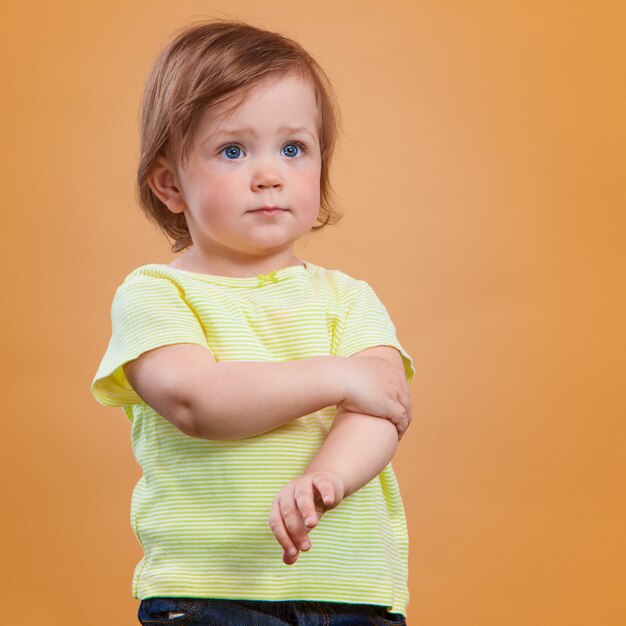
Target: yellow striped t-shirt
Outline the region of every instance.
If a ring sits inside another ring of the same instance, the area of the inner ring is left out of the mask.
[[[133,573],[133,597],[140,599],[160,596],[260,600],[300,600],[378,604],[405,615],[408,602],[408,537],[405,514],[397,481],[391,463],[375,478],[322,517],[318,526],[311,531],[313,550],[301,553],[293,566],[282,563],[282,550],[268,524],[272,501],[283,485],[302,474],[323,443],[337,409],[332,405],[260,435],[240,440],[209,440],[187,436],[142,401],[126,379],[122,365],[159,346],[178,343],[193,343],[209,349],[217,361],[280,361],[324,355],[348,356],[375,345],[391,345],[401,352],[408,382],[414,377],[413,362],[400,344],[387,311],[367,282],[308,262],[256,277],[226,277],[190,272],[159,264],[146,264],[130,272],[116,291],[111,310],[112,336],[90,388],[97,402],[109,406],[121,406],[131,423],[132,449],[143,471],[131,497],[131,526],[145,553]]]

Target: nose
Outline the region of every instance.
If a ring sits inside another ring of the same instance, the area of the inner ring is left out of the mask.
[[[251,185],[253,190],[260,190],[264,189],[282,187],[283,182],[279,170],[278,165],[269,159],[265,159],[261,162],[257,163],[253,173]]]

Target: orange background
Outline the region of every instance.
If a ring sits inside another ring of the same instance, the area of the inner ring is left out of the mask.
[[[408,1],[220,1],[110,0],[106,2],[5,3],[0,20],[3,77],[2,132],[4,308],[2,506],[2,621],[29,626],[136,624],[137,601],[131,597],[131,576],[142,553],[129,524],[130,495],[141,473],[130,448],[130,427],[122,411],[97,405],[88,388],[110,336],[110,306],[115,289],[130,270],[144,263],[171,261],[167,240],[141,215],[134,198],[140,94],[150,63],[175,29],[202,17],[237,17],[293,36],[321,61],[337,90],[346,127],[334,167],[335,187],[346,216],[340,225],[323,230],[295,248],[301,258],[369,280],[387,307],[418,371],[412,389],[416,417],[394,460],[410,527],[410,626],[620,626],[626,623],[625,457],[626,163],[625,3]]]

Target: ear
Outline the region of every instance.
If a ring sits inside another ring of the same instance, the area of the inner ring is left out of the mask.
[[[184,199],[182,195],[175,170],[168,159],[163,155],[159,155],[156,160],[148,177],[147,182],[153,192],[168,208],[173,213],[182,213],[186,207]]]

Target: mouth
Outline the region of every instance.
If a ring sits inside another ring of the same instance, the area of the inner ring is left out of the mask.
[[[248,212],[265,215],[271,216],[269,215],[277,215],[284,212],[287,212],[287,209],[283,209],[278,207],[273,207],[268,206],[259,208]]]

